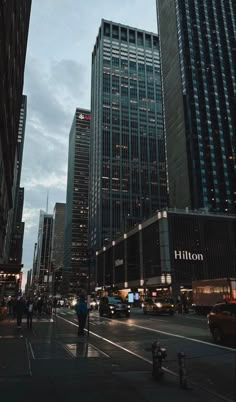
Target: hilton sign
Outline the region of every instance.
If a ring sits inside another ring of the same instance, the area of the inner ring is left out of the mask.
[[[176,250],[174,250],[174,256],[175,260],[182,260],[199,261],[203,261],[203,254],[199,253],[192,253],[186,250],[182,251]]]

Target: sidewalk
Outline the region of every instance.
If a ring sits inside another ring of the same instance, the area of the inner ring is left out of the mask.
[[[178,378],[166,373],[160,383],[152,379],[152,366],[135,357],[128,357],[125,362],[123,356],[119,361],[119,365],[114,365],[112,359],[103,357],[90,357],[39,359],[33,359],[28,348],[28,332],[16,330],[15,321],[11,320],[0,321],[0,402],[73,402],[77,401],[90,402],[114,402],[118,401],[141,402],[214,402],[223,401],[215,396],[214,397],[195,387],[190,390],[184,390],[180,388]],[[92,337],[85,337],[76,342],[88,344],[92,341]]]

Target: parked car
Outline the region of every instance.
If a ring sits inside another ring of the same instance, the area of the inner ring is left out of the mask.
[[[212,310],[208,315],[208,325],[214,341],[217,343],[221,343],[228,338],[236,339],[236,301],[231,301],[233,302],[227,301],[229,302],[220,303],[216,304],[212,309]]]
[[[149,298],[144,301],[142,306],[143,308],[143,313],[146,314],[151,313],[149,314],[154,314],[158,315],[159,314],[166,313],[172,316],[175,312],[175,304],[172,298]]]
[[[122,299],[120,297],[116,296],[105,296],[100,299],[99,310],[99,315],[101,316],[105,315],[111,318],[114,316],[124,315],[127,317],[131,316],[130,315],[130,305],[126,303],[124,303]]]

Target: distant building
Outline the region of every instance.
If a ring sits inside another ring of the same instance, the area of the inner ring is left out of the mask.
[[[76,110],[69,136],[68,168],[67,191],[65,219],[65,244],[64,259],[63,282],[63,293],[70,294],[77,294],[82,289],[87,288],[88,284],[88,197],[89,175],[89,167],[90,125],[91,115],[89,110],[77,108]]]
[[[27,271],[27,277],[25,287],[25,292],[26,296],[28,296],[32,294],[33,293],[32,290],[32,274],[33,270],[31,269]]]
[[[39,226],[38,231],[38,239],[36,252],[35,257],[35,262],[34,266],[35,270],[34,277],[34,286],[35,290],[41,294],[49,294],[49,292],[52,280],[51,265],[52,230],[53,228],[53,215],[40,210]]]
[[[158,209],[167,205],[167,190],[162,102],[159,41],[158,36],[152,33],[109,21],[102,21],[92,54],[91,132],[90,187],[89,222],[90,246],[93,251],[119,236],[130,228],[146,219]]]
[[[222,0],[212,1],[200,0],[196,1],[168,0],[157,0],[158,27],[160,40],[165,120],[165,127],[167,151],[169,193],[169,205],[174,208],[207,209],[231,214],[236,212],[236,157],[235,153],[236,123],[235,115],[236,105],[236,64],[235,59],[236,37],[235,23],[236,19],[236,9],[234,0]]]
[[[61,291],[60,287],[62,282],[61,279],[64,261],[64,243],[65,221],[65,203],[56,203],[54,208],[53,215],[53,221],[52,244],[51,254],[52,288],[52,293],[55,294]],[[60,270],[60,276],[58,273]],[[57,284],[56,289],[55,284]],[[57,278],[57,281],[54,280]]]
[[[13,206],[14,201],[13,190],[14,173],[19,131],[18,132],[21,104],[22,106],[22,97],[25,61],[28,35],[29,23],[31,7],[31,0],[23,0],[19,1],[0,1],[0,35],[1,39],[0,44],[0,109],[1,128],[0,133],[0,263],[4,262],[8,262],[8,254],[3,255],[4,244],[6,244],[6,240],[8,213]]]

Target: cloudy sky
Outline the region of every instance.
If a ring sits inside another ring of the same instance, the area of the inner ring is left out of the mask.
[[[90,108],[91,54],[102,18],[156,33],[156,0],[33,0],[32,5],[25,70],[24,91],[28,102],[23,164],[22,169],[21,184],[25,189],[24,213],[25,229],[23,252],[24,272],[32,267],[34,243],[37,242],[37,235],[40,209],[46,210],[47,192],[48,194],[48,212],[52,214],[55,202],[66,202],[67,161],[68,155],[68,138],[71,124],[76,107]]]

